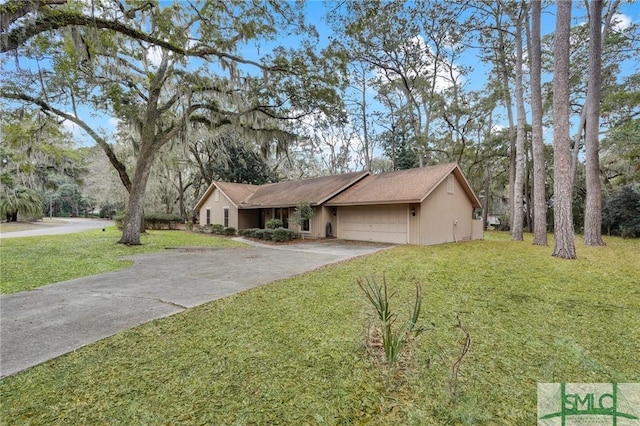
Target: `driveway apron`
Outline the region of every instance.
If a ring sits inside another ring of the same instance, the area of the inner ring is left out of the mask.
[[[190,248],[174,249],[159,253],[131,256],[135,263],[132,267],[123,270],[62,282],[15,294],[0,296],[0,377],[8,376],[119,332],[156,319],[168,316],[199,305],[277,280],[306,272],[328,264],[380,250],[386,246],[362,246],[339,243],[314,243],[279,247],[257,245],[245,248]]]

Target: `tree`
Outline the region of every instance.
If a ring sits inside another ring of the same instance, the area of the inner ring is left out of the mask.
[[[41,194],[33,189],[25,188],[24,186],[16,185],[15,180],[11,175],[4,173],[0,175],[0,182],[2,185],[2,189],[0,192],[0,215],[6,217],[7,222],[16,221],[18,214],[30,217],[42,217],[43,211],[44,200]]]
[[[146,188],[152,166],[160,149],[188,129],[187,124],[193,121],[206,122],[209,127],[234,126],[240,131],[272,140],[288,133],[273,125],[273,120],[295,120],[315,108],[329,111],[338,100],[317,71],[323,69],[308,40],[301,40],[299,52],[278,47],[260,62],[243,58],[235,54],[239,44],[260,38],[273,38],[285,29],[300,34],[299,9],[274,1],[256,1],[220,2],[205,1],[197,11],[191,4],[178,3],[164,9],[149,2],[127,8],[97,1],[92,3],[91,16],[83,13],[70,2],[58,8],[42,4],[34,20],[12,21],[18,27],[2,34],[2,51],[17,48],[33,39],[29,47],[36,61],[49,55],[54,59],[37,63],[52,65],[48,72],[35,71],[26,78],[19,73],[1,90],[4,97],[33,104],[81,127],[103,148],[130,194],[120,243],[139,245]],[[89,125],[89,120],[80,118],[82,113],[77,104],[117,116],[129,129],[134,143],[135,167],[132,174],[114,152],[107,138]],[[188,65],[190,57],[209,65],[193,71]],[[54,31],[54,37],[37,37],[45,31]],[[253,67],[257,72],[243,72],[242,67]],[[28,84],[17,83],[20,78]]]
[[[531,28],[529,40],[530,62],[532,125],[533,193],[533,244],[547,246],[547,226],[546,213],[547,209],[545,185],[545,162],[543,132],[543,112],[541,78],[542,57],[541,52],[541,1],[533,1],[531,7]]]
[[[569,121],[570,110],[569,99],[569,69],[570,47],[571,13],[572,3],[564,0],[558,0],[556,4],[557,8],[555,30],[554,53],[553,111],[554,131],[554,240],[554,249],[552,255],[563,259],[575,259],[576,256],[572,218],[572,190],[571,163]]]
[[[640,185],[628,184],[614,189],[607,194],[604,200],[603,207],[603,227],[609,235],[617,235],[626,238],[640,238]]]
[[[512,191],[513,197],[513,202],[511,236],[512,240],[523,241],[523,195],[525,168],[525,160],[526,116],[524,101],[523,64],[524,64],[523,53],[524,36],[523,31],[525,21],[525,17],[528,12],[528,7],[524,2],[520,2],[515,7],[515,11],[509,8],[505,8],[515,28],[515,42],[516,46],[515,67],[515,89],[516,99],[517,121],[515,151],[515,172]]]
[[[585,107],[586,111],[585,143],[586,147],[586,158],[585,162],[586,174],[586,189],[584,229],[583,233],[585,245],[598,246],[605,245],[601,237],[602,225],[602,192],[601,187],[599,149],[600,115],[601,65],[602,47],[601,42],[602,0],[591,0],[589,7],[589,52],[587,94]]]
[[[299,226],[299,230],[303,230],[305,226],[315,214],[315,212],[313,208],[308,201],[300,201],[296,207],[292,216],[289,220]],[[302,233],[303,239],[304,237],[304,233]]]

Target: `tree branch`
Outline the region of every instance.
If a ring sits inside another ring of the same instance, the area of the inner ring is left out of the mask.
[[[53,113],[60,117],[72,122],[80,127],[91,136],[94,140],[103,150],[118,173],[121,181],[129,193],[131,189],[131,181],[126,170],[126,166],[117,158],[110,145],[89,126],[82,120],[70,114],[68,114],[50,105],[46,102],[23,93],[14,93],[3,91],[0,94],[4,98],[29,102],[40,107],[43,111]]]

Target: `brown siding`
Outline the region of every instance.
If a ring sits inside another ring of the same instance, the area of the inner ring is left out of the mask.
[[[444,180],[429,196],[422,204],[420,221],[421,233],[420,243],[424,245],[431,245],[456,241],[471,240],[472,231],[472,216],[473,208],[470,200],[460,185],[459,181],[455,177],[453,194],[448,194],[448,179]]]
[[[229,226],[238,229],[238,211],[231,201],[221,192],[216,188],[202,204],[199,211],[200,217],[200,225],[206,225],[206,212],[207,208],[211,209],[211,224],[224,224],[224,213],[223,209],[228,206],[229,210]],[[219,201],[215,201],[217,196]]]
[[[421,232],[420,220],[421,214],[421,204],[409,204],[409,234],[408,239],[409,244],[414,244],[419,245],[421,240],[420,238]]]

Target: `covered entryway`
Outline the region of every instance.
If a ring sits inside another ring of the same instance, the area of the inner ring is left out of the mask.
[[[339,207],[338,212],[338,238],[350,240],[384,242],[398,244],[404,244],[408,243],[408,205],[404,204],[397,205],[380,205]]]

